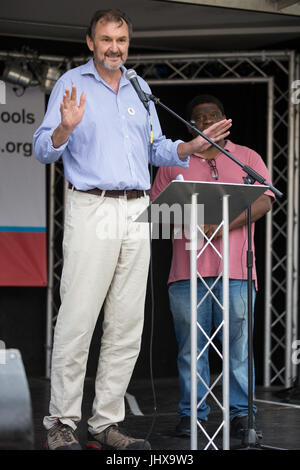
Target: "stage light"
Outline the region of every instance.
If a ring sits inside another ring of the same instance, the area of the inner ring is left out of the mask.
[[[3,75],[3,80],[7,82],[21,86],[25,88],[29,86],[32,82],[33,77],[31,72],[29,70],[23,69],[21,67],[13,65],[7,65],[4,70]]]
[[[62,73],[63,72],[56,67],[52,66],[48,66],[46,67],[45,67],[41,83],[42,88],[46,93],[50,93],[52,90],[56,82],[62,74]]]

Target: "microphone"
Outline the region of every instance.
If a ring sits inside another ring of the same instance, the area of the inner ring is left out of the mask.
[[[137,74],[135,70],[133,69],[128,69],[125,74],[126,78],[131,82],[131,84],[135,90],[139,98],[148,112],[149,112],[149,108],[148,101],[147,97],[145,93],[141,88],[137,78]]]

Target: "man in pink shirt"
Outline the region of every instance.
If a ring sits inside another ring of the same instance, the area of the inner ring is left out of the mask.
[[[230,317],[230,404],[231,436],[242,437],[242,430],[247,428],[248,406],[248,360],[247,291],[247,265],[246,261],[247,245],[247,213],[245,212],[231,222],[229,229],[229,285]],[[173,253],[169,278],[169,298],[178,346],[178,367],[180,390],[179,414],[180,420],[176,428],[176,435],[181,436],[189,436],[190,432],[190,257],[190,252],[186,248],[188,242],[183,233],[181,238],[175,237],[173,244]],[[180,174],[188,181],[199,181],[237,183],[242,184],[245,173],[242,168],[212,145],[201,154],[191,155],[189,168],[167,167],[159,168],[151,193],[154,198],[173,180]],[[187,117],[200,131],[204,131],[213,123],[224,119],[225,113],[222,103],[212,95],[201,95],[195,97],[187,106]],[[270,182],[270,175],[262,159],[255,151],[226,140],[217,143],[243,163],[249,166]],[[198,259],[197,266],[199,274],[203,277],[210,288],[222,270],[221,260],[212,247],[208,246]],[[213,324],[216,328],[222,321],[222,310],[209,294],[198,309],[198,321],[209,336]],[[267,189],[251,206],[252,223],[253,269],[253,302],[254,302],[257,283],[254,248],[254,222],[270,211],[273,193]],[[208,385],[210,378],[208,355],[208,347],[205,352],[198,361],[198,372]],[[198,419],[204,424],[207,420],[210,409],[204,399],[198,409]],[[212,241],[218,251],[222,254],[222,230],[220,228]],[[222,301],[222,279],[220,278],[213,290],[216,297]],[[198,278],[197,293],[199,301],[208,291]],[[202,350],[207,341],[202,332],[198,331],[198,353]],[[208,391],[198,379],[198,404]],[[218,227],[211,225],[204,225],[204,233],[210,237]],[[255,416],[256,407],[252,409]]]

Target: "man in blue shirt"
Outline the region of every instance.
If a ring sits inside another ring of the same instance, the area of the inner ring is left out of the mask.
[[[62,155],[65,174],[69,187],[65,213],[64,242],[64,263],[61,282],[61,305],[55,329],[52,359],[50,415],[44,418],[44,426],[48,430],[46,447],[52,450],[81,448],[74,431],[81,418],[82,394],[90,342],[101,307],[105,302],[100,358],[95,383],[95,396],[91,418],[88,422],[88,448],[124,450],[151,449],[148,441],[133,438],[122,433],[118,426],[125,416],[124,398],[140,349],[149,261],[149,230],[146,224],[135,223],[134,219],[149,203],[150,176],[149,169],[150,126],[148,113],[126,77],[124,64],[127,59],[132,22],[121,11],[96,11],[91,21],[87,34],[87,44],[94,57],[86,64],[68,71],[57,82],[52,92],[43,122],[34,135],[34,146],[37,159],[43,163],[53,163]],[[153,144],[152,161],[155,166],[174,165],[188,167],[190,154],[206,149],[210,144],[200,136],[189,142],[171,141],[162,135],[154,104],[150,103],[150,108],[153,130]],[[217,141],[229,134],[230,120],[224,120],[208,129],[205,134]],[[148,85],[139,77],[139,81],[145,93],[151,93]]]

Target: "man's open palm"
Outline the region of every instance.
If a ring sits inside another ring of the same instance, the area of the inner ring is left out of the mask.
[[[61,118],[61,123],[65,129],[69,129],[73,130],[82,120],[85,108],[86,93],[84,92],[81,94],[79,106],[78,107],[77,101],[76,86],[74,85],[72,86],[71,97],[69,89],[66,89],[64,95],[63,100],[60,106]]]

